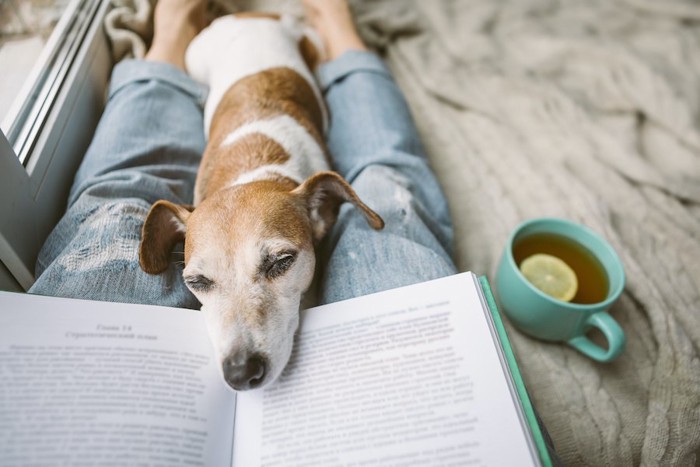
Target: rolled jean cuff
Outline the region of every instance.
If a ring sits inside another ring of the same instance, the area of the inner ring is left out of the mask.
[[[124,87],[131,83],[143,81],[154,80],[167,84],[175,88],[192,97],[199,105],[203,107],[207,96],[208,91],[207,87],[193,80],[183,71],[173,65],[167,63],[142,60],[136,60],[130,59],[122,61],[115,66],[113,70],[109,93],[110,99]]]
[[[319,84],[324,93],[335,83],[349,75],[356,72],[368,72],[383,75],[390,79],[393,79],[391,73],[381,59],[375,54],[369,51],[355,50],[349,50],[334,60],[324,63],[317,69],[316,73]]]

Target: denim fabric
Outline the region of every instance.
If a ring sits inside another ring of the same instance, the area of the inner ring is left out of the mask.
[[[170,269],[157,277],[145,274],[138,265],[140,230],[151,203],[163,198],[178,203],[191,203],[195,175],[205,143],[202,131],[202,103],[206,91],[174,67],[164,64],[130,60],[115,67],[108,104],[92,143],[77,174],[66,213],[44,245],[37,264],[38,280],[30,292],[39,294],[197,308],[198,304],[181,281],[181,251],[176,251]],[[350,52],[320,68],[318,75],[328,102],[331,119],[328,138],[336,169],[349,180],[361,198],[384,218],[387,227],[379,233],[370,229],[361,214],[344,205],[337,223],[322,247],[320,299],[325,303],[447,275],[456,272],[450,257],[452,232],[446,201],[427,163],[406,103],[390,74],[379,58],[368,52]]]
[[[160,198],[179,203],[191,203],[196,173],[205,144],[201,108],[207,90],[191,80],[183,72],[167,64],[141,61],[126,61],[117,65],[113,71],[108,102],[93,139],[74,181],[66,213],[44,244],[38,258],[36,270],[38,279],[29,292],[47,295],[197,308],[199,303],[184,285],[181,278],[182,265],[175,261],[183,259],[181,247],[174,252],[174,262],[165,273],[155,276],[144,273],[138,264],[138,250],[142,226],[150,206]]]
[[[337,223],[322,246],[323,269],[320,275],[319,302],[327,303],[445,276],[457,272],[452,260],[452,227],[446,200],[427,161],[407,104],[385,65],[376,55],[367,52],[349,51],[335,61],[324,64],[318,71],[318,78],[328,104],[330,116],[328,142],[335,169],[349,181],[361,199],[384,219],[386,225],[382,231],[373,231],[358,212],[347,205],[343,206]]]

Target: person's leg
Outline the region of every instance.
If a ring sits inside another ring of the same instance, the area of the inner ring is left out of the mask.
[[[317,72],[328,105],[331,118],[328,142],[335,169],[349,181],[361,199],[385,220],[386,227],[378,232],[368,227],[363,217],[347,206],[342,209],[336,225],[325,242],[321,257],[327,260],[320,279],[319,302],[326,303],[453,274],[457,271],[451,257],[452,229],[447,203],[439,185],[429,166],[404,97],[380,58],[366,50],[355,29],[345,1],[327,0],[305,0],[307,15],[325,42],[330,61],[322,65]]]
[[[345,207],[327,243],[329,258],[319,296],[321,302],[326,303],[457,273],[451,258],[452,228],[445,198],[427,162],[404,98],[381,61],[367,51],[358,36],[345,0],[304,0],[308,15],[325,41],[330,60],[318,72],[331,115],[330,131],[328,137],[331,154],[337,170],[348,179],[361,198],[384,218],[387,227],[382,231],[375,231],[368,227],[362,217]],[[537,416],[554,466],[561,464],[545,426]]]
[[[155,34],[153,44],[145,60],[121,62],[113,71],[108,102],[93,139],[73,184],[66,213],[44,244],[37,263],[37,281],[29,292],[47,295],[189,307],[197,307],[197,302],[182,283],[180,266],[173,265],[166,273],[156,276],[146,274],[139,268],[138,253],[141,227],[151,204],[161,198],[180,203],[191,203],[196,171],[205,145],[201,106],[207,91],[184,74],[184,54],[188,43],[203,26],[205,0],[160,0],[155,11]]]

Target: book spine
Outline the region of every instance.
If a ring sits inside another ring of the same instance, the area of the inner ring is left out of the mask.
[[[528,394],[513,351],[510,341],[508,337],[488,280],[485,276],[480,276],[479,281],[492,316],[496,330],[498,333],[502,348],[508,364],[510,373],[514,382],[525,415],[538,451],[539,457],[542,464],[547,467],[551,467],[552,463],[547,446],[536,415]]]

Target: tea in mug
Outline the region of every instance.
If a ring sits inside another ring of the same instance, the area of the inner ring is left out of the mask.
[[[561,235],[546,233],[533,234],[523,238],[514,243],[513,250],[513,256],[518,268],[525,259],[537,254],[551,255],[564,261],[575,273],[578,281],[578,287],[574,297],[569,301],[573,303],[586,304],[598,303],[605,300],[608,294],[609,282],[605,269],[598,259],[586,248],[577,242]]]

